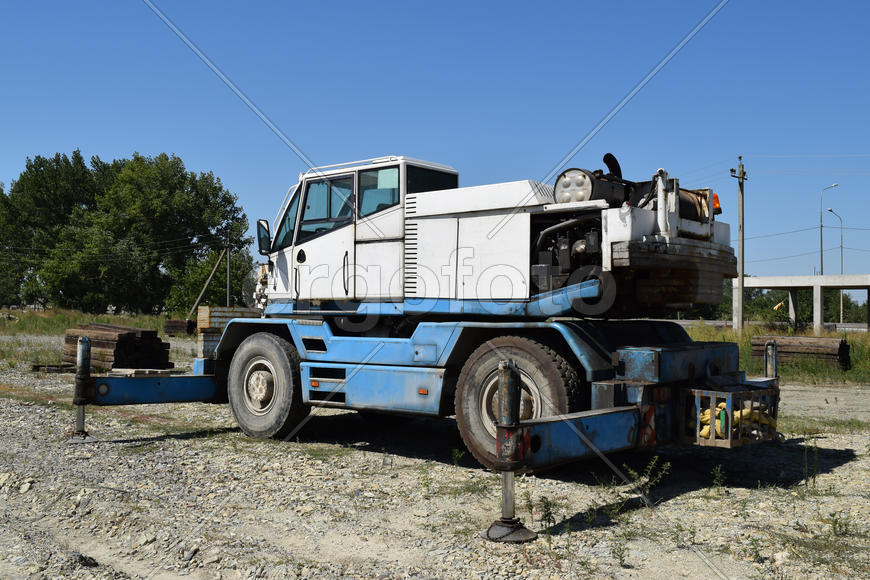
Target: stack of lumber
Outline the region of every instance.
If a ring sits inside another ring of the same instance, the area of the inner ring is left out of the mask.
[[[235,318],[261,318],[262,310],[240,307],[198,306],[196,323],[198,336],[198,343],[197,358],[212,358],[216,347],[228,322]]]
[[[194,334],[196,331],[196,321],[181,319],[167,319],[164,324],[164,331],[167,335],[172,337],[177,336]]]
[[[753,357],[763,357],[765,346],[768,341],[775,341],[777,345],[777,356],[778,362],[787,362],[802,358],[811,358],[825,362],[837,363],[845,370],[851,369],[850,347],[846,340],[839,338],[759,335],[751,337],[751,353]]]
[[[62,358],[64,363],[75,363],[78,337],[86,337],[90,339],[91,351],[91,367],[97,369],[137,368],[142,369],[168,369],[174,366],[169,360],[169,343],[161,341],[156,331],[111,324],[91,323],[66,330]]]

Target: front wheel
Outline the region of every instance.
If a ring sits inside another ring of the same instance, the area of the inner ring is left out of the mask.
[[[286,340],[270,333],[257,333],[247,338],[239,347],[233,356],[228,375],[228,398],[233,415],[241,428],[247,435],[258,438],[283,437],[290,433],[309,412],[309,407],[302,403],[301,392],[300,359],[295,347]]]
[[[518,371],[521,387],[520,420],[525,420],[568,413],[579,392],[580,380],[576,371],[566,359],[553,350],[533,340],[524,337],[506,336],[489,340],[475,350],[462,368],[458,381],[455,397],[456,419],[462,438],[472,455],[484,466],[491,468],[496,464],[496,427],[499,407],[498,386],[498,366],[500,361],[512,358]]]

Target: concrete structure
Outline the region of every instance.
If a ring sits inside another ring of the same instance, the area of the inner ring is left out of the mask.
[[[750,277],[744,278],[744,288],[781,289],[788,289],[789,303],[789,318],[794,321],[796,317],[797,289],[813,289],[813,325],[815,334],[820,334],[823,328],[823,288],[844,289],[862,289],[868,291],[868,300],[870,300],[870,275],[815,275],[813,276],[772,276]],[[738,291],[738,281],[735,277],[733,281],[733,297],[734,327],[736,328],[740,322],[737,315]],[[868,325],[870,325],[870,308],[868,308]]]

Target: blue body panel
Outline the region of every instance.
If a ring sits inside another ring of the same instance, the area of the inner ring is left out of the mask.
[[[560,333],[586,371],[588,381],[601,380],[614,376],[609,354],[579,327],[580,321],[498,322],[424,322],[419,324],[410,338],[336,336],[326,321],[296,318],[258,318],[254,319],[234,319],[229,322],[216,350],[219,356],[228,349],[227,344],[237,344],[238,334],[235,329],[249,325],[275,325],[287,328],[303,361],[376,365],[444,367],[464,329],[480,329],[499,330],[507,333],[525,329],[550,329]],[[311,348],[313,342],[318,348]]]
[[[215,361],[212,359],[199,358],[195,358],[194,361],[192,373],[194,375],[207,375],[214,374],[214,366]]]
[[[643,383],[669,383],[680,381],[693,380],[708,376],[708,370],[712,370],[715,375],[738,371],[738,349],[736,344],[726,343],[695,342],[690,345],[681,345],[677,347],[632,347],[620,348],[617,352],[620,364],[616,375],[618,379]]]
[[[599,297],[599,280],[588,280],[556,290],[542,293],[527,300],[490,300],[431,298],[407,299],[402,302],[372,302],[350,303],[351,309],[357,315],[385,315],[389,316],[435,314],[454,314],[516,317],[521,316],[540,318],[573,314],[573,300]],[[265,311],[265,316],[290,316],[298,313],[294,303],[269,304]]]
[[[531,468],[542,468],[560,464],[595,455],[595,451],[584,443],[578,432],[583,434],[600,452],[606,453],[636,448],[638,437],[639,411],[637,407],[632,406],[553,417],[524,421],[519,427],[525,431],[522,436],[527,446],[524,452],[525,465]]]
[[[303,401],[307,403],[324,402],[332,406],[346,406],[350,408],[405,412],[438,416],[444,375],[444,369],[436,368],[303,362],[301,366],[302,390]],[[321,378],[317,374],[325,374],[324,369],[343,371],[345,379]]]
[[[96,381],[96,392],[93,403],[97,405],[118,405],[212,401],[218,398],[218,383],[215,377],[210,375],[175,375],[177,376],[131,377],[98,377]]]

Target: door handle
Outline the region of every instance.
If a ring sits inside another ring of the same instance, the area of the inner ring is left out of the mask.
[[[343,277],[344,291],[347,297],[349,293],[349,285],[347,276],[349,263],[349,254],[347,250],[344,255],[343,262]]]
[[[294,285],[295,297],[298,301],[299,293],[299,278],[298,267],[294,267]]]

